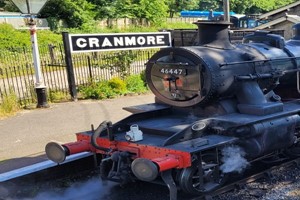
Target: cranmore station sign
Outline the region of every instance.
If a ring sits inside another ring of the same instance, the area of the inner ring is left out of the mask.
[[[62,32],[63,40],[65,55],[65,59],[70,93],[73,99],[77,99],[77,86],[75,80],[72,53],[78,53],[106,51],[125,50],[141,49],[154,48],[160,48],[171,47],[172,45],[170,32],[141,33],[124,33],[102,34],[70,34],[67,32]]]
[[[171,37],[170,32],[158,32],[156,33],[129,33],[97,34],[69,34],[70,49],[72,53],[89,52],[101,51],[122,50],[138,49],[155,48],[162,48],[171,46]]]

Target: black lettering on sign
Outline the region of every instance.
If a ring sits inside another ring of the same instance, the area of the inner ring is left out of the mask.
[[[129,33],[123,34],[125,33],[119,34],[70,34],[69,36],[71,48],[71,53],[82,52],[103,51],[118,50],[135,49],[156,48],[171,47],[171,37],[169,32],[159,32],[157,33]]]

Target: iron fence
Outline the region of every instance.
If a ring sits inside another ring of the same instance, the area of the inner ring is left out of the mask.
[[[16,95],[21,106],[26,106],[36,102],[35,83],[34,67],[31,48],[24,48],[13,48],[0,50],[0,103],[2,102],[6,95],[12,94]],[[95,53],[73,54],[72,57],[76,87],[87,84],[91,81],[109,80],[110,79],[117,76],[122,77],[123,71],[119,69],[122,61],[118,60],[120,52],[93,52]],[[51,102],[52,95],[58,92],[67,95],[69,94],[69,86],[67,74],[63,44],[59,43],[60,44],[50,44],[46,46],[40,46],[39,48],[41,63],[41,68],[45,84],[47,88],[47,96]],[[130,62],[126,68],[126,74],[136,74],[141,72],[145,68],[144,63],[158,50],[155,49],[151,50],[145,50],[123,51],[121,52],[126,56],[131,55]]]

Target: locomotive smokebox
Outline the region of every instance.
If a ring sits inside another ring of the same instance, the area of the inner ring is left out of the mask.
[[[232,49],[235,47],[230,43],[229,36],[229,31],[228,27],[233,23],[222,21],[202,21],[200,20],[194,23],[198,26],[198,45],[222,49]]]

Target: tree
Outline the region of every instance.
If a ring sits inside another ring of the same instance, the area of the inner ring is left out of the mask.
[[[75,27],[79,28],[86,24],[88,25],[95,20],[109,18],[145,18],[154,24],[158,24],[168,15],[171,17],[183,10],[208,10],[223,11],[223,0],[49,0],[45,7],[41,12],[41,17],[50,18],[57,20],[62,19],[66,21],[69,27]],[[243,0],[245,1],[237,0],[229,0],[231,11],[242,14],[259,13],[263,13],[286,5],[294,2],[297,0]],[[8,0],[0,0],[0,9],[3,9],[7,11],[17,11],[17,8]]]
[[[45,6],[43,10],[41,12],[41,17],[54,17],[58,19],[62,19],[65,20],[69,27],[80,27],[84,24],[94,19],[95,15],[94,9],[95,5],[86,1],[87,0],[50,0]]]
[[[236,13],[242,14],[246,14],[246,10],[250,8],[254,5],[255,5],[253,1],[255,0],[239,1],[241,0],[230,0],[230,10]],[[259,0],[262,1],[266,1],[264,0]]]
[[[275,7],[274,8],[276,9],[284,6],[295,2],[298,0],[276,0],[275,3]]]
[[[175,13],[177,13],[183,10],[195,10],[199,8],[199,0],[170,0],[165,2],[167,2],[169,17],[173,17]]]
[[[95,14],[96,12],[95,19],[115,18],[116,16],[115,17],[116,11],[116,6],[115,8],[116,1],[114,0],[89,0],[89,2],[95,5],[94,10]]]
[[[90,2],[96,5],[97,12],[97,18],[144,18],[155,24],[160,23],[162,19],[166,17],[167,15],[168,8],[167,4],[163,1],[159,0],[105,0],[90,0]]]
[[[18,8],[10,1],[8,0],[0,0],[0,8],[3,10],[13,12],[19,12]]]
[[[4,8],[6,4],[4,1],[5,0],[0,0],[0,9],[3,10],[4,10]]]
[[[246,14],[255,13],[264,13],[269,11],[274,10],[292,3],[297,1],[295,0],[251,0],[252,5],[248,7],[245,11]]]
[[[164,0],[140,0],[139,5],[139,12],[138,17],[143,18],[144,18],[157,25],[158,23],[159,25],[166,16],[167,18],[168,12],[168,7]]]
[[[212,0],[200,0],[199,5],[200,10],[207,10],[207,11],[211,10],[218,11],[222,11],[223,9],[223,1],[221,0],[214,1]]]
[[[136,18],[140,9],[139,6],[139,0],[115,0],[115,17],[113,18]]]

